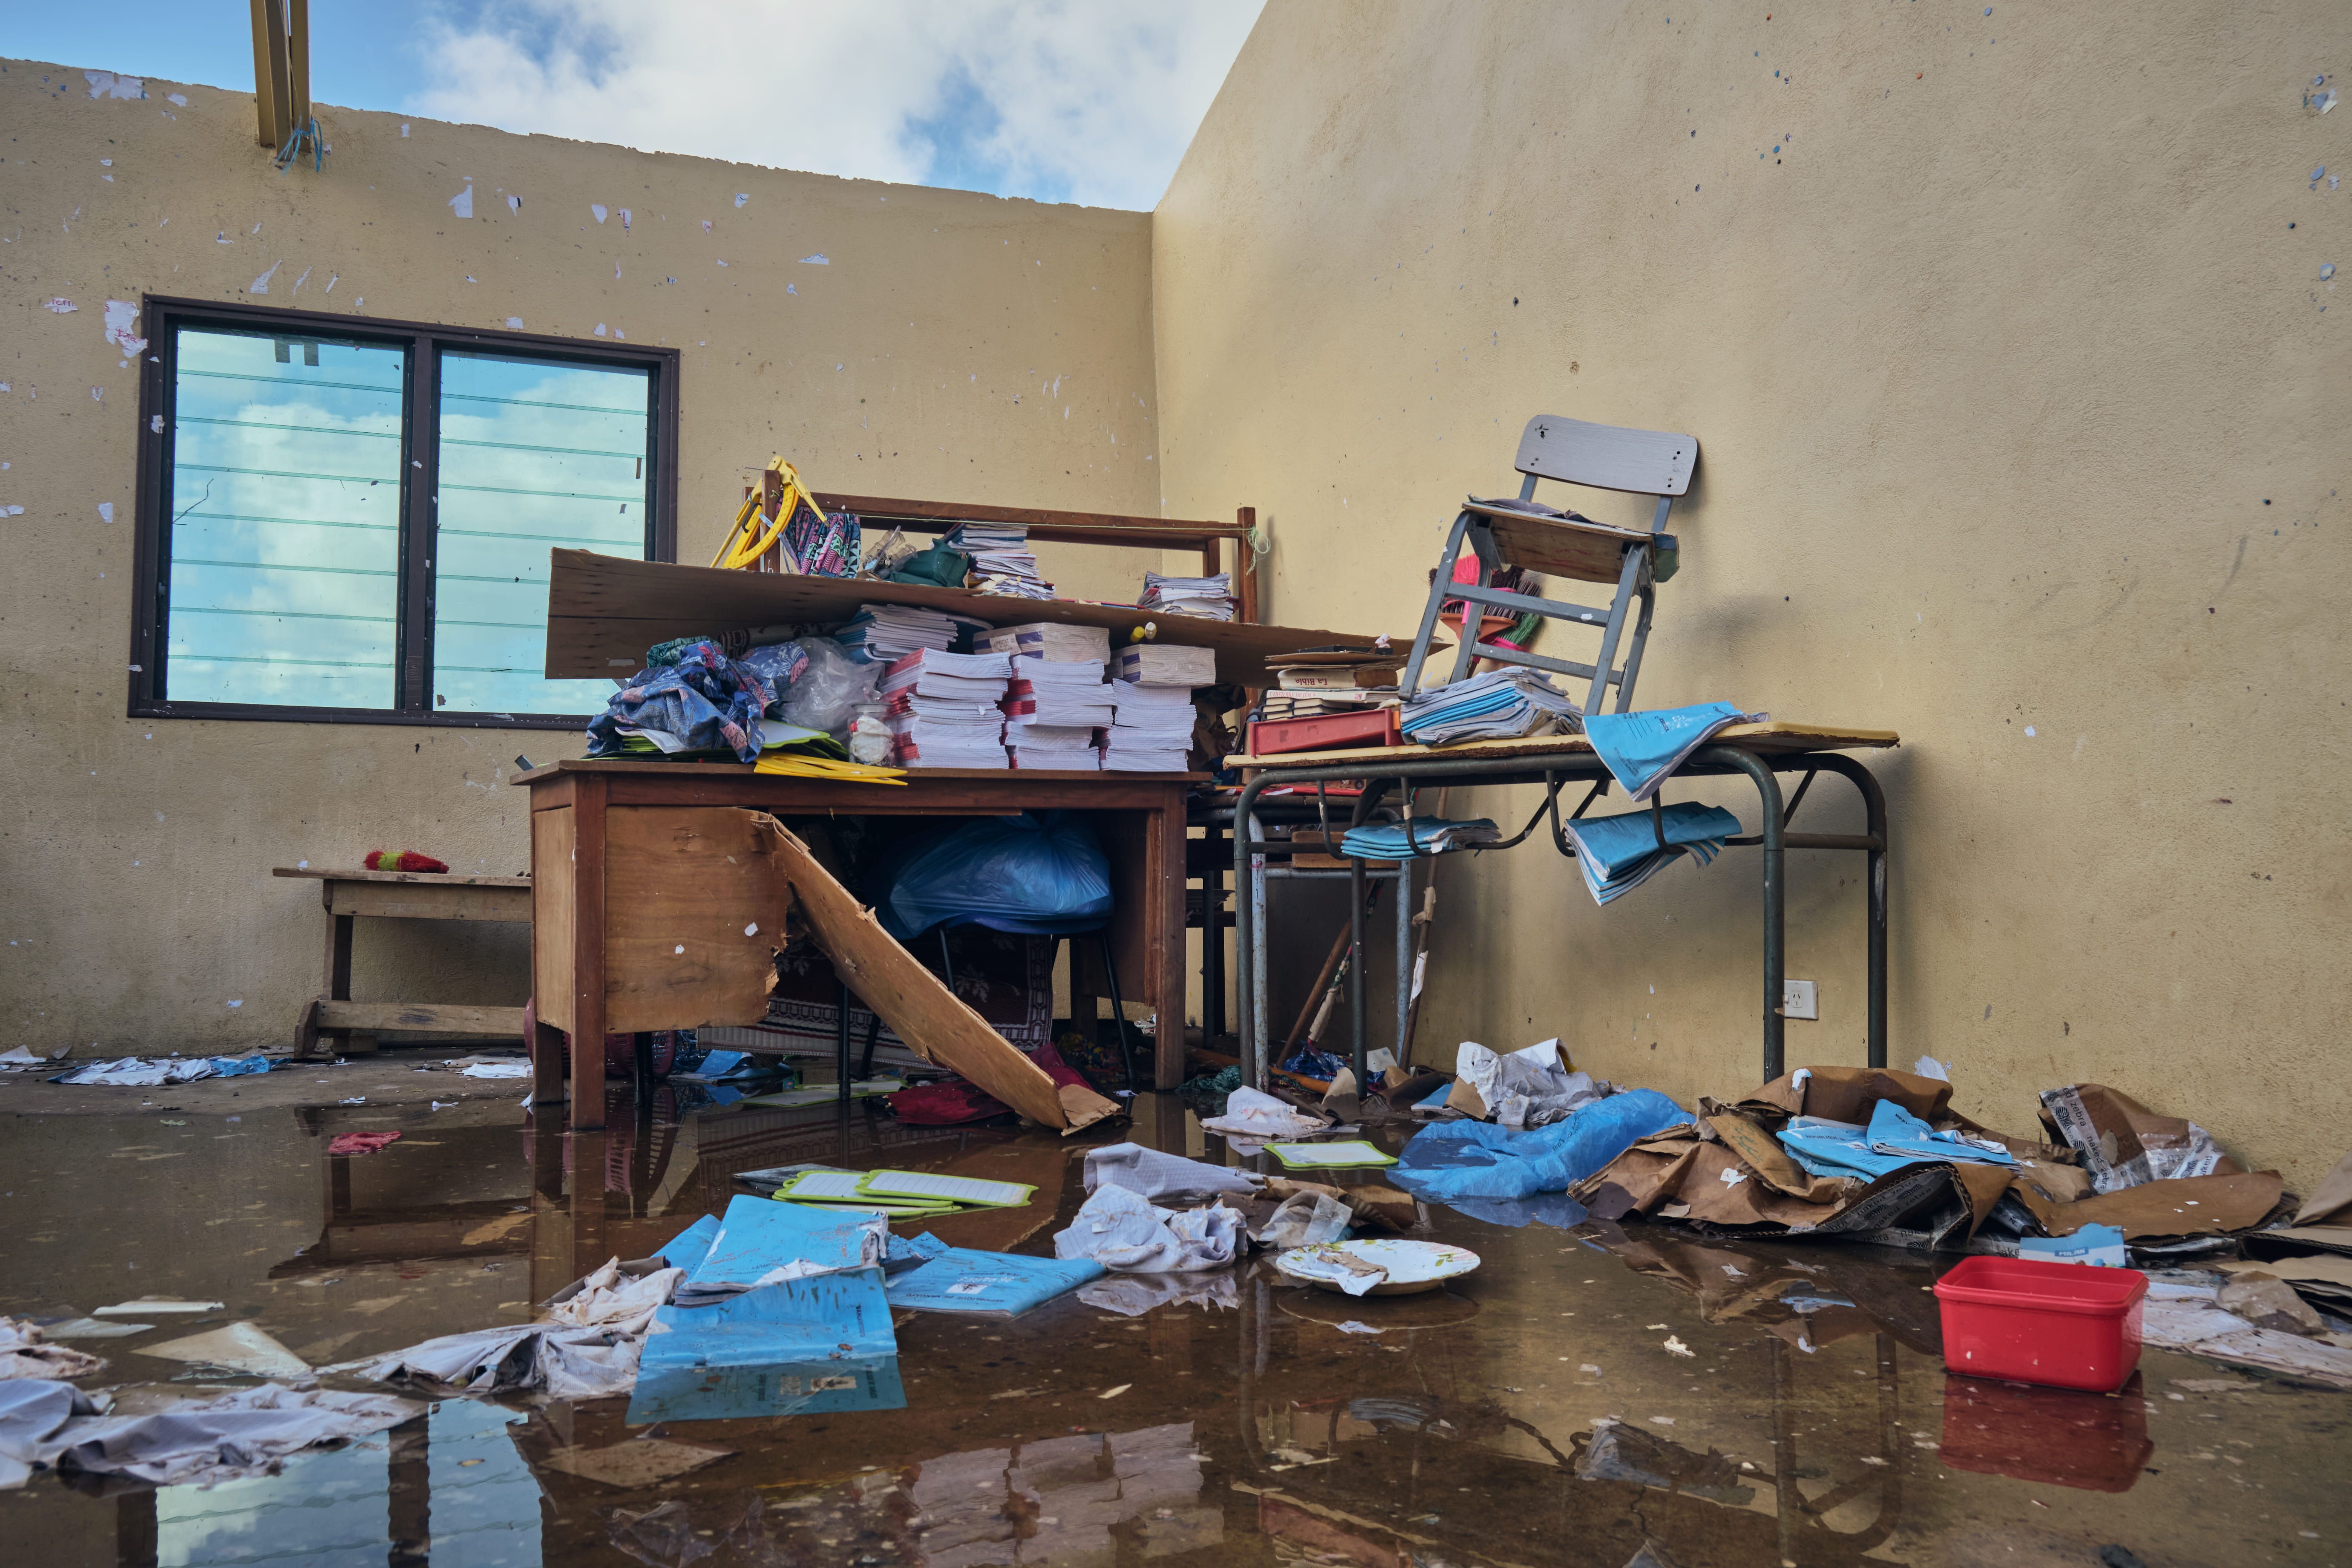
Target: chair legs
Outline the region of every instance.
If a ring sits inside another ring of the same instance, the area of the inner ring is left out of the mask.
[[[1418,691],[1421,675],[1444,599],[1444,589],[1451,584],[1453,571],[1474,515],[1465,510],[1458,514],[1445,544],[1401,684],[1401,694],[1408,700]]]
[[[1131,1094],[1136,1089],[1131,1053],[1129,1046],[1119,986],[1108,927],[1105,926],[1097,933],[1113,1012],[1112,1019],[1117,1035],[1119,1054],[1127,1089]],[[1166,1027],[1166,1020],[1160,1020],[1155,1026]]]
[[[1591,688],[1584,709],[1589,714],[1603,711],[1617,649],[1631,602],[1644,578],[1649,552],[1646,543],[1625,549],[1620,578],[1594,668]]]

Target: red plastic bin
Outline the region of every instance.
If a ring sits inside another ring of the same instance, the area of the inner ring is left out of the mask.
[[[2105,1394],[2119,1389],[2137,1369],[2141,1349],[2142,1310],[2147,1282],[2139,1271],[1990,1256],[1966,1258],[1933,1287],[1940,1305],[1947,1369],[1954,1373]]]

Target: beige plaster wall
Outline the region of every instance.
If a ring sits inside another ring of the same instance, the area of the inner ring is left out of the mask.
[[[1167,504],[1176,513],[1247,493],[1272,523],[1271,618],[1409,629],[1455,500],[1504,489],[1520,426],[1536,412],[1696,434],[1700,479],[1675,516],[1686,565],[1663,590],[1641,707],[1727,698],[1781,717],[1899,730],[1904,748],[1876,763],[1894,805],[1893,1058],[1949,1059],[1962,1108],[2002,1128],[2029,1129],[2039,1087],[2100,1079],[2206,1123],[2232,1150],[2307,1184],[2352,1139],[2346,1029],[2352,858],[2344,745],[2352,307],[2318,272],[2352,256],[2352,195],[2310,172],[2352,163],[2352,113],[2306,106],[2313,78],[2352,58],[2352,10],[2336,4],[1928,5],[1270,4],[1154,218],[1154,289]],[[1511,1047],[1559,1033],[1594,1072],[1688,1097],[1749,1088],[1759,1066],[1756,852],[1674,871],[1602,914],[1549,849],[1445,865],[1423,1042],[1441,1059],[1463,1038]],[[1864,1059],[1859,858],[1792,854],[1789,973],[1822,983],[1822,1021],[1789,1025],[1790,1064]],[[1849,789],[1825,779],[1800,822],[1832,832],[1859,825]],[[1599,518],[1635,521],[1629,499],[1547,488]],[[1518,825],[1533,796],[1486,794],[1476,809]],[[1752,792],[1671,790],[1722,801],[1756,824]]]
[[[0,533],[9,558],[0,627],[7,742],[0,779],[0,1043],[93,1054],[278,1044],[319,982],[322,922],[314,885],[270,879],[274,864],[352,864],[369,847],[423,848],[466,870],[520,871],[528,861],[524,795],[503,783],[519,751],[540,762],[585,750],[570,732],[125,720],[137,405],[135,373],[103,339],[104,303],[152,292],[238,300],[274,265],[267,303],[497,329],[515,315],[532,331],[590,338],[598,325],[684,350],[679,556],[707,562],[747,472],[782,450],[821,489],[1159,514],[1147,216],[835,179],[324,107],[326,168],[278,174],[255,142],[249,96],[149,79],[143,98],[95,97],[82,70],[0,61]],[[362,922],[357,995],[516,1004],[528,985],[522,927]],[[1045,552],[1068,593],[1131,599],[1150,555]],[[461,223],[447,203],[471,182],[476,217]]]

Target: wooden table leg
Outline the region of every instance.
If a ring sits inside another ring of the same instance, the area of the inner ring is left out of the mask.
[[[1162,1091],[1172,1090],[1182,1082],[1186,1056],[1184,1037],[1187,985],[1185,908],[1187,823],[1182,784],[1169,785],[1161,806],[1150,814],[1149,826],[1150,870],[1148,885],[1153,891],[1155,919],[1150,926],[1155,974],[1150,993],[1156,1013],[1154,1087]]]
[[[573,988],[570,1124],[574,1131],[601,1130],[604,1123],[604,1043],[607,998],[604,946],[607,781],[604,775],[583,774],[575,784],[573,801],[575,844],[572,868],[574,944],[571,968]]]

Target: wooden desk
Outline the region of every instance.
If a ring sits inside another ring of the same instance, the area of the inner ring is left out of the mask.
[[[272,869],[274,877],[318,879],[328,920],[322,992],[305,1006],[298,1025],[296,1058],[310,1057],[320,1034],[343,1036],[349,1052],[373,1051],[376,1033],[410,1031],[521,1036],[523,1008],[427,1003],[357,1003],[350,1000],[353,929],[356,917],[528,922],[532,918],[530,878],[279,867]]]
[[[530,791],[533,888],[533,970],[540,1028],[533,1050],[537,1103],[563,1100],[562,1029],[577,1041],[601,1042],[605,1034],[713,1024],[708,994],[651,987],[607,942],[607,899],[625,844],[651,842],[660,825],[641,818],[617,824],[613,814],[729,807],[779,816],[974,816],[1063,808],[1092,813],[1109,859],[1113,895],[1112,942],[1124,988],[1158,1012],[1154,1079],[1164,1089],[1182,1079],[1185,1004],[1184,848],[1187,792],[1203,774],[1039,771],[914,770],[904,787],[760,774],[742,765],[583,759],[513,775]],[[571,1126],[586,1131],[604,1124],[604,1052],[593,1047],[572,1053]],[[705,901],[698,917],[727,924]],[[711,900],[744,896],[714,887]]]
[[[1844,752],[1897,747],[1895,732],[1771,721],[1726,726],[1686,757],[1672,777],[1746,775],[1758,790],[1761,831],[1725,842],[1761,847],[1762,1082],[1781,1076],[1784,1053],[1785,850],[1845,850],[1865,854],[1867,1029],[1868,1066],[1887,1066],[1887,867],[1890,836],[1885,796],[1872,773]],[[1367,819],[1391,785],[1404,793],[1427,781],[1455,786],[1531,784],[1546,787],[1545,803],[1517,837],[1494,847],[1508,847],[1528,837],[1548,814],[1555,844],[1565,856],[1574,852],[1559,821],[1558,793],[1570,782],[1600,785],[1612,777],[1588,740],[1580,734],[1462,743],[1443,747],[1410,745],[1227,758],[1228,764],[1247,771],[1234,810],[1239,1010],[1244,1077],[1262,1088],[1267,1067],[1264,932],[1255,924],[1253,893],[1273,845],[1251,842],[1251,811],[1267,787],[1363,781],[1362,794],[1347,803],[1349,825]],[[1860,836],[1791,832],[1787,826],[1818,773],[1835,773],[1853,784],[1864,805],[1867,830]],[[1358,963],[1351,1004],[1355,1071],[1366,1071],[1361,968]],[[1357,862],[1351,894],[1354,951],[1362,952],[1363,862]],[[1804,779],[1784,804],[1776,774],[1801,772]]]

